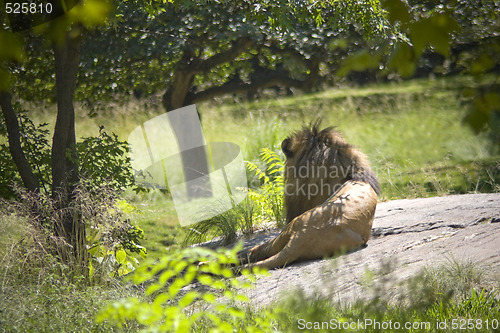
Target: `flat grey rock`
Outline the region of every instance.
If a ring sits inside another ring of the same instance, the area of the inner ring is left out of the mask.
[[[417,274],[425,267],[439,266],[453,258],[460,262],[472,261],[489,268],[492,272],[500,273],[500,194],[473,194],[426,198],[397,200],[378,204],[372,231],[372,237],[365,248],[334,258],[297,263],[284,268],[269,271],[269,276],[259,278],[255,284],[255,288],[245,291],[254,305],[262,306],[267,305],[296,289],[302,289],[306,295],[324,295],[342,303],[349,303],[357,299],[365,297],[366,291],[362,284],[367,271],[378,271],[385,266],[390,265],[390,279],[395,282],[402,281]],[[245,242],[245,248],[258,244],[277,235],[276,231],[256,235]]]

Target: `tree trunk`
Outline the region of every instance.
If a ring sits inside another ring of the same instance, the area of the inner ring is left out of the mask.
[[[218,66],[234,61],[237,57],[250,48],[254,43],[250,37],[241,37],[234,41],[229,49],[205,59],[197,58],[192,48],[187,47],[173,75],[173,79],[162,98],[163,105],[167,112],[172,111],[191,104],[229,93],[238,93],[266,88],[274,86],[293,87],[298,87],[303,90],[309,91],[313,89],[317,83],[319,76],[319,69],[320,59],[313,57],[306,59],[299,53],[292,50],[283,50],[278,47],[273,49],[280,52],[289,53],[307,66],[309,73],[303,80],[294,79],[290,72],[281,68],[273,70],[257,66],[251,77],[251,82],[246,83],[242,81],[238,82],[229,81],[219,86],[214,86],[201,91],[194,91],[193,82],[196,74],[209,72]],[[194,132],[194,128],[198,128],[187,123],[188,119],[175,119],[175,124],[172,116],[170,118],[181,153],[185,178],[187,185],[188,198],[207,197],[212,194],[209,181],[199,187],[190,186],[195,179],[209,174],[208,159],[203,149],[192,149],[188,151],[187,147],[200,146],[204,145],[203,133]]]
[[[12,158],[18,170],[24,185],[30,192],[39,192],[39,180],[34,174],[32,169],[28,162],[26,157],[22,149],[21,142],[18,119],[17,118],[11,102],[11,94],[3,90],[0,94],[0,104],[5,120],[8,135],[9,147]]]
[[[74,256],[85,272],[87,265],[87,253],[85,243],[85,226],[83,221],[79,218],[78,209],[73,209],[71,205],[78,179],[78,168],[76,146],[75,121],[75,115],[73,101],[79,66],[81,37],[71,37],[69,32],[64,43],[53,45],[55,63],[57,106],[57,115],[52,144],[52,189],[54,198],[58,200],[62,214],[62,224],[56,227],[59,235],[65,238],[72,247]]]
[[[212,192],[210,187],[210,183],[208,178],[209,172],[208,162],[204,147],[204,135],[200,129],[199,124],[193,123],[194,119],[170,117],[170,122],[175,133],[181,154],[188,199],[194,199],[204,197],[210,197]],[[167,112],[178,109],[186,105],[186,98],[191,87],[195,71],[188,69],[179,69],[175,75],[172,88],[163,96],[163,104]],[[204,176],[204,181],[199,181],[196,186],[192,181]],[[190,149],[192,146],[201,148],[195,149]]]
[[[196,72],[187,68],[188,69],[180,69],[176,71],[172,85],[163,96],[163,105],[167,111],[171,111],[182,107],[188,105],[186,99],[187,96],[192,85],[193,78]]]

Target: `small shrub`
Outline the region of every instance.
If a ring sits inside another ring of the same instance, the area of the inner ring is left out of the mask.
[[[106,281],[111,277],[116,277],[130,273],[139,263],[137,257],[146,257],[146,249],[139,243],[144,237],[144,232],[138,227],[131,224],[129,220],[124,219],[122,208],[131,205],[117,199],[115,191],[108,186],[101,186],[100,190],[94,193],[87,191],[83,184],[78,189],[75,202],[73,204],[78,206],[82,219],[86,224],[87,243],[89,258],[89,276],[95,282],[102,280]]]
[[[261,152],[260,156],[262,160],[266,165],[265,171],[262,171],[255,163],[247,162],[247,167],[249,171],[254,172],[258,179],[262,183],[260,190],[256,190],[250,189],[249,194],[250,201],[253,201],[258,208],[256,214],[256,219],[261,221],[268,220],[273,220],[278,227],[282,227],[285,221],[284,206],[284,185],[283,181],[284,163],[278,154],[264,147]]]
[[[111,332],[112,327],[93,322],[97,311],[109,300],[137,294],[137,289],[130,289],[117,283],[113,277],[130,271],[129,263],[135,265],[135,255],[146,251],[137,243],[141,236],[140,230],[121,219],[119,206],[111,195],[113,191],[105,187],[92,196],[82,185],[78,190],[73,205],[80,205],[85,207],[79,210],[82,220],[88,222],[86,231],[88,243],[103,249],[104,255],[94,254],[90,248],[89,264],[92,268],[90,276],[91,286],[87,275],[79,269],[79,265],[72,265],[73,261],[62,261],[60,255],[71,256],[72,252],[68,244],[54,233],[54,225],[61,213],[56,207],[55,200],[44,194],[36,195],[16,188],[18,201],[0,201],[0,332]],[[138,330],[132,325],[128,328],[133,332]]]
[[[445,265],[434,267],[426,268],[424,275],[428,283],[426,283],[435,290],[435,293],[442,294],[450,293],[457,300],[463,299],[469,297],[472,289],[479,287],[486,274],[484,270],[480,268],[477,264],[471,261],[459,261],[453,257],[448,257]]]
[[[27,271],[37,270],[49,274],[55,271],[50,269],[55,265],[53,261],[60,261],[60,265],[56,269],[62,277],[76,278],[81,275],[87,276],[94,282],[129,273],[138,263],[135,255],[145,256],[146,250],[138,244],[143,235],[142,230],[123,220],[121,211],[116,204],[116,193],[108,187],[104,186],[94,193],[89,192],[84,185],[80,185],[75,191],[73,200],[67,209],[78,215],[79,220],[86,225],[86,243],[90,247],[84,252],[88,254],[88,263],[89,271],[82,271],[74,251],[64,238],[60,237],[58,231],[61,226],[61,218],[63,211],[57,201],[44,193],[31,193],[16,187],[18,201],[1,201],[3,215],[14,216],[25,221],[27,225],[25,233],[21,239],[12,243],[9,254],[5,259],[12,263],[5,268],[11,267],[23,276]]]
[[[51,150],[48,137],[50,131],[46,128],[48,124],[44,123],[36,125],[27,117],[25,110],[18,114],[19,127],[21,139],[21,146],[29,163],[33,168],[33,172],[40,182],[40,189],[47,194],[50,189],[51,179]],[[10,198],[14,197],[15,193],[12,187],[13,184],[20,185],[22,184],[21,178],[13,161],[10,152],[8,144],[0,144],[0,170],[3,170],[0,174],[0,197],[5,198]],[[7,143],[7,131],[3,117],[0,117],[0,136],[3,136]],[[16,105],[17,109],[20,106]]]
[[[221,245],[227,245],[233,243],[237,237],[237,230],[239,223],[239,218],[233,209],[224,211],[210,219],[199,222],[188,227],[186,235],[184,239],[184,245],[202,243],[217,237],[221,237]]]
[[[101,125],[98,137],[86,137],[76,144],[78,153],[79,173],[86,180],[85,184],[89,191],[97,191],[103,183],[115,190],[120,192],[135,183],[128,154],[129,148],[127,143],[119,140],[113,132],[110,136]],[[18,114],[19,128],[21,139],[21,146],[26,157],[40,183],[40,189],[42,193],[50,193],[52,181],[51,154],[51,146],[49,140],[49,131],[46,123],[35,125],[32,120],[27,117],[25,110]],[[0,198],[12,198],[16,195],[13,186],[22,186],[21,178],[11,157],[9,148],[7,144],[0,144],[0,185]],[[2,117],[0,117],[0,135],[7,139],[7,131]]]
[[[255,215],[255,203],[250,199],[248,194],[243,201],[236,207],[237,212],[240,217],[240,225],[239,229],[245,234],[252,234],[254,231],[254,225],[256,216]]]
[[[134,185],[135,181],[130,162],[129,151],[129,147],[127,142],[119,140],[116,134],[113,133],[109,134],[105,131],[103,126],[99,126],[99,136],[82,138],[82,141],[77,143],[78,158],[80,167],[80,175],[87,180],[86,185],[89,189],[98,189],[101,184],[107,184],[108,187],[120,192],[124,190],[128,187]]]
[[[228,245],[236,241],[238,233],[240,230],[245,233],[249,233],[253,231],[254,217],[254,212],[253,202],[248,199],[248,197],[237,205],[229,209],[225,206],[217,207],[211,207],[211,209],[219,209],[219,214],[209,219],[192,225],[187,228],[187,232],[184,241],[184,245],[196,244],[208,241],[220,236],[220,245]]]
[[[101,311],[97,318],[97,323],[108,323],[119,329],[131,323],[138,323],[143,331],[172,332],[256,332],[270,331],[275,329],[274,314],[270,311],[253,312],[245,309],[244,304],[249,301],[247,297],[237,292],[236,288],[242,288],[251,286],[250,282],[256,279],[248,270],[241,271],[243,278],[235,278],[233,271],[227,266],[237,263],[236,253],[242,247],[240,246],[232,250],[223,249],[213,250],[198,247],[185,249],[165,256],[157,263],[150,266],[143,265],[133,273],[132,278],[135,284],[147,283],[146,293],[150,299],[146,301],[133,297],[111,303]],[[189,289],[185,287],[195,282],[198,287]],[[254,270],[254,273],[261,274],[260,270]]]

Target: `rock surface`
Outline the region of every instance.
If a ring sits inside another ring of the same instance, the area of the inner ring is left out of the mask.
[[[472,194],[430,198],[397,200],[378,204],[372,231],[372,237],[365,248],[331,259],[317,260],[293,264],[288,267],[269,271],[269,276],[259,278],[254,288],[246,291],[253,304],[260,306],[267,305],[297,288],[302,289],[306,295],[321,294],[341,302],[350,302],[364,296],[365,290],[361,285],[367,270],[379,272],[382,266],[391,265],[390,281],[401,281],[415,275],[425,267],[437,266],[451,260],[462,262],[473,261],[493,272],[500,273],[500,194],[496,194]],[[256,235],[244,243],[247,248],[276,236],[278,232],[267,232]]]

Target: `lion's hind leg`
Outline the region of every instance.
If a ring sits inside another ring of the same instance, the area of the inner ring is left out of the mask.
[[[300,257],[300,253],[296,253],[297,246],[301,245],[296,243],[301,241],[297,239],[294,243],[295,236],[291,240],[288,236],[287,242],[284,247],[277,251],[276,252],[277,248],[272,249],[273,254],[264,258],[260,260],[256,260],[243,266],[243,268],[256,267],[271,269],[285,266],[286,264],[291,263],[296,260]],[[295,253],[293,252],[295,247]]]
[[[281,251],[286,245],[290,239],[290,232],[286,230],[290,229],[288,227],[275,238],[270,240],[269,241],[251,248],[248,252],[244,251],[238,254],[241,264],[254,263],[268,258],[273,256]]]
[[[312,236],[313,233],[316,233],[316,237],[301,237],[296,234],[290,238],[290,241],[277,253],[272,256],[254,263],[249,263],[243,267],[258,267],[270,269],[279,268],[297,261],[319,259],[351,251],[362,247],[365,242],[360,234],[354,230],[348,227],[334,227],[330,228],[310,230],[308,236]],[[320,235],[326,242],[312,242],[311,239],[317,239]]]

